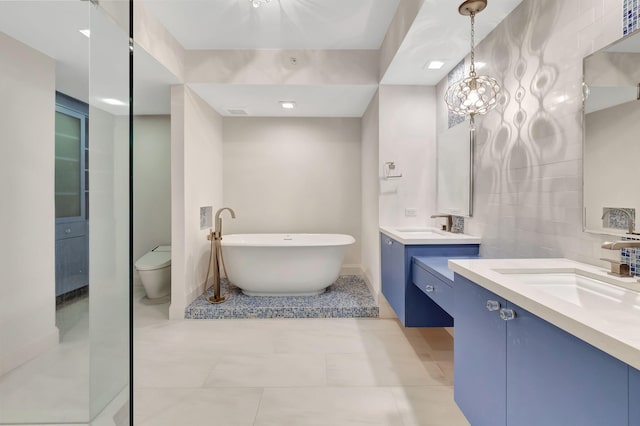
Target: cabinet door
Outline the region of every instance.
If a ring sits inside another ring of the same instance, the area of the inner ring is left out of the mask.
[[[381,280],[382,292],[386,299],[394,310],[396,314],[403,324],[405,323],[405,260],[404,245],[381,233]]]
[[[88,280],[86,250],[86,236],[63,239],[55,241],[56,290],[56,296],[61,295],[84,286],[88,285]]]
[[[454,285],[455,302],[454,306],[455,316],[454,363],[455,367],[454,380],[454,390],[455,400],[471,424],[475,426],[502,426],[506,424],[506,322],[500,319],[498,310],[490,311],[487,307],[487,301],[498,302],[501,307],[505,307],[505,300],[482,288],[456,273]]]
[[[640,371],[632,367],[629,367],[629,426],[640,426]]]
[[[559,425],[602,426],[619,426],[628,425],[628,400],[627,393],[628,367],[622,362],[517,306],[509,303],[509,308],[515,310],[516,318],[507,322],[507,424],[521,426]]]

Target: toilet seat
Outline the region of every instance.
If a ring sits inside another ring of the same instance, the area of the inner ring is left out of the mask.
[[[171,265],[171,246],[159,246],[147,253],[135,262],[135,268],[139,271],[147,271],[161,269]]]

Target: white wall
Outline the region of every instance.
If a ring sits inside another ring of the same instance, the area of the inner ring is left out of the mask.
[[[214,212],[222,206],[222,117],[186,86],[173,86],[171,94],[171,146],[172,250],[172,286],[170,312],[170,319],[183,319],[185,307],[203,292],[209,253],[208,230],[200,230],[199,216],[201,207],[212,206]]]
[[[389,67],[408,32],[424,3],[424,0],[401,0],[396,11],[396,13],[388,29],[380,49],[379,66],[379,79],[381,80]]]
[[[501,82],[505,101],[487,115],[477,118],[478,138],[476,151],[475,216],[466,223],[466,232],[482,236],[481,255],[493,257],[566,257],[600,265],[599,258],[605,254],[600,248],[601,237],[582,233],[582,93],[581,86],[583,57],[619,38],[622,32],[621,3],[616,1],[587,0],[579,3],[551,0],[526,0],[478,46],[476,60],[489,63],[481,72],[494,76]],[[441,130],[447,125],[444,102],[440,101],[446,82],[438,85],[438,124]]]
[[[361,254],[362,272],[374,295],[378,295],[381,290],[380,273],[380,248],[378,227],[379,219],[379,182],[378,178],[379,136],[379,101],[377,93],[362,118],[361,123],[361,135],[362,139],[361,154],[361,192],[362,196],[361,205]]]
[[[134,262],[147,252],[158,245],[171,243],[171,132],[169,116],[134,116],[134,235],[133,256]],[[136,284],[141,284],[137,271],[134,276]]]
[[[0,193],[2,197],[0,220],[4,244],[0,249],[0,268],[2,272],[0,283],[0,375],[44,352],[58,343],[58,331],[55,325],[55,306],[54,177],[55,61],[0,33],[0,75],[3,101],[0,106],[0,127],[3,131],[0,146]]]
[[[237,216],[236,220],[225,220],[224,231],[240,233],[345,233],[354,236],[357,242],[348,249],[344,266],[351,265],[360,268],[361,176],[361,138],[360,119],[310,118],[224,118],[224,203],[235,210]]]
[[[378,175],[380,179],[380,225],[395,226],[423,226],[434,223],[429,217],[436,212],[435,206],[436,158],[436,108],[435,88],[430,86],[401,86],[381,85],[379,91],[380,114],[379,119],[379,158]],[[395,172],[404,175],[400,179],[383,180],[383,167],[386,162],[395,162],[396,168]],[[405,208],[417,208],[417,217],[405,217]]]

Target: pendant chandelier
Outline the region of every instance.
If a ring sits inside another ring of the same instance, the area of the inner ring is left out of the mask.
[[[495,107],[497,103],[497,96],[501,89],[499,84],[494,78],[482,75],[478,76],[475,69],[475,15],[485,9],[487,5],[487,0],[467,0],[459,6],[459,14],[466,16],[470,16],[471,24],[471,37],[470,70],[467,76],[448,87],[445,96],[445,101],[449,110],[453,113],[462,116],[470,116],[472,124],[474,116],[478,114],[483,115]]]

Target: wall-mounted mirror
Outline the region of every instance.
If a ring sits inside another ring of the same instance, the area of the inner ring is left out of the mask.
[[[584,183],[583,191],[584,209],[583,227],[585,231],[605,234],[624,235],[634,228],[637,233],[636,217],[640,211],[640,196],[634,176],[640,157],[640,32],[636,32],[589,56],[584,59],[584,144],[583,161]]]
[[[438,135],[437,142],[437,212],[442,213],[459,216],[472,216],[473,165],[472,148],[470,137],[469,123],[468,120],[446,130]]]

